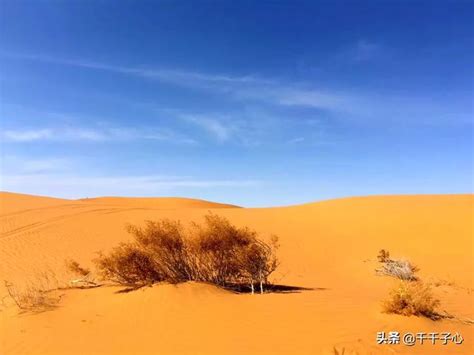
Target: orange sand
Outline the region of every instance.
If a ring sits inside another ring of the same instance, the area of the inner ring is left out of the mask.
[[[127,293],[117,293],[118,287],[104,287],[86,290],[75,289],[58,291],[63,295],[58,308],[37,314],[19,313],[7,298],[0,305],[0,354],[333,354],[345,348],[345,354],[376,354],[393,353],[420,354],[474,354],[474,326],[451,320],[433,321],[422,318],[382,314],[380,304],[395,280],[374,275],[377,251],[382,248],[389,249],[393,257],[407,257],[421,268],[420,276],[426,281],[435,283],[434,292],[441,301],[440,309],[463,318],[474,319],[473,300],[473,271],[474,195],[436,195],[380,196],[341,199],[290,207],[272,208],[242,208],[197,200],[170,198],[109,198],[66,200],[7,193],[0,193],[0,280],[8,280],[18,285],[34,282],[45,272],[55,276],[59,283],[71,278],[64,268],[64,259],[72,258],[89,267],[97,250],[106,250],[129,237],[123,227],[128,223],[140,224],[149,219],[169,218],[198,222],[208,210],[227,217],[237,225],[248,225],[265,235],[276,234],[280,237],[281,266],[275,277],[277,283],[315,288],[311,291],[288,294],[238,295],[203,284],[160,285]],[[463,345],[376,345],[376,331],[459,332],[465,339]],[[5,296],[5,289],[0,288],[0,297]]]

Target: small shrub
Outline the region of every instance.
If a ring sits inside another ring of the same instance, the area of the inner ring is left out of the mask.
[[[414,274],[419,270],[418,267],[412,264],[407,260],[390,260],[382,265],[382,268],[375,270],[380,274],[395,277],[402,280],[409,281],[415,281],[419,278]]]
[[[431,288],[419,281],[415,282],[411,282],[401,281],[398,286],[391,290],[389,299],[383,303],[383,308],[385,312],[409,316],[413,315],[418,316],[424,316],[431,319],[439,319],[440,317],[436,310],[439,305],[439,300],[435,299],[431,291]]]
[[[190,243],[187,242],[182,226],[178,221],[163,220],[161,221],[147,221],[145,227],[129,226],[127,228],[128,232],[132,234],[136,242],[135,249],[139,249],[143,253],[151,260],[156,273],[153,277],[158,277],[159,281],[164,278],[169,282],[176,283],[194,279],[196,277],[195,272],[196,267],[193,258]]]
[[[276,255],[277,243],[277,237],[273,237],[272,243],[268,244],[259,238],[256,232],[247,228],[238,228],[230,223],[227,219],[210,213],[205,218],[205,222],[202,226],[194,224],[194,232],[191,249],[197,261],[198,281],[204,281],[223,286],[231,284],[249,284],[253,294],[255,283],[259,284],[261,293],[263,293],[263,285],[268,283],[268,279],[278,266]]]
[[[159,268],[148,253],[135,244],[129,243],[123,243],[113,249],[108,256],[101,254],[94,261],[103,279],[119,283],[125,285],[133,285],[140,286],[164,280]]]
[[[55,307],[59,301],[59,298],[52,296],[49,290],[45,290],[38,287],[34,285],[30,284],[25,287],[20,289],[11,283],[5,280],[4,284],[8,294],[13,301],[18,307],[20,310],[27,311],[34,311],[36,312],[45,310],[50,309]]]
[[[92,276],[92,274],[90,270],[81,266],[77,261],[71,259],[66,261],[66,267],[69,271],[75,275],[79,276],[79,278],[73,279],[69,281],[70,285],[74,287],[84,288],[95,287],[99,286],[95,281]]]
[[[158,221],[148,221],[144,227],[130,226],[126,229],[133,235],[134,242],[122,244],[117,247],[108,255],[101,255],[94,261],[102,277],[121,284],[138,286],[163,281],[174,283],[189,281],[209,282],[221,287],[228,287],[232,285],[250,285],[253,293],[255,284],[259,284],[261,293],[270,276],[278,266],[278,261],[276,257],[277,241],[276,237],[268,244],[259,238],[257,233],[247,228],[239,228],[231,224],[227,219],[213,214],[208,214],[202,225],[195,224],[186,232],[179,222],[166,220]]]
[[[242,254],[241,266],[243,270],[243,277],[247,279],[250,285],[252,293],[254,292],[254,283],[258,281],[260,293],[263,293],[263,285],[268,283],[268,277],[275,271],[279,264],[279,262],[276,256],[276,250],[278,247],[278,240],[276,236],[274,236],[270,244],[267,244],[257,240],[246,248]]]
[[[379,262],[383,265],[381,268],[375,269],[378,274],[390,276],[398,278],[402,280],[410,281],[414,281],[418,280],[417,276],[415,275],[420,269],[409,261],[404,259],[391,259],[389,251],[381,249],[377,257]]]
[[[66,266],[68,269],[68,270],[77,275],[85,277],[89,275],[90,274],[90,270],[86,268],[81,267],[79,263],[77,261],[73,260],[67,260],[66,262]]]
[[[256,237],[256,233],[247,229],[239,229],[234,226],[226,219],[212,214],[205,216],[205,221],[204,225],[193,224],[193,233],[191,241],[193,253],[196,257],[199,272],[197,277],[203,281],[212,283],[217,285],[224,286],[228,283],[239,281],[238,279],[243,276],[243,272],[242,265],[244,250],[248,249]]]
[[[389,261],[390,259],[390,254],[388,250],[382,249],[381,249],[378,254],[377,258],[380,263],[384,263]]]

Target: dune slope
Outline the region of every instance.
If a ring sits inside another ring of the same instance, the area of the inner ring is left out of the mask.
[[[98,250],[106,250],[129,238],[123,227],[128,223],[140,224],[149,219],[172,218],[183,222],[199,221],[209,210],[225,216],[238,225],[246,225],[265,235],[279,235],[281,267],[275,276],[277,283],[312,288],[314,290],[288,294],[238,295],[201,284],[160,285],[127,293],[116,293],[115,286],[86,290],[62,290],[60,306],[54,310],[37,314],[18,314],[18,310],[6,303],[0,313],[0,354],[225,354],[335,354],[335,350],[361,354],[406,353],[450,353],[469,354],[473,352],[473,327],[454,320],[431,321],[423,318],[382,314],[380,304],[396,280],[374,275],[378,249],[389,249],[393,257],[407,257],[421,268],[420,277],[434,285],[434,292],[441,301],[441,309],[460,317],[473,319],[473,229],[474,201],[472,195],[440,195],[378,196],[341,199],[290,207],[248,209],[191,200],[170,199],[160,204],[158,199],[103,198],[73,201],[35,201],[36,197],[17,196],[1,194],[0,278],[19,284],[35,283],[45,271],[61,282],[71,277],[64,268],[65,258],[73,258],[88,267]],[[376,345],[377,331],[422,332],[460,332],[465,339],[463,345]],[[22,204],[38,208],[18,208]]]
[[[24,194],[20,194],[0,191],[0,214],[2,216],[24,210],[29,210],[41,208],[45,208],[49,207],[62,205],[68,203],[68,200],[64,199],[55,198],[40,196],[35,196]]]

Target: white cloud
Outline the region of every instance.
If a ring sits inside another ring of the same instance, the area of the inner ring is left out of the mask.
[[[179,70],[155,69],[147,69],[131,67],[116,66],[93,62],[78,60],[60,59],[44,56],[9,54],[13,57],[30,60],[34,60],[96,70],[109,71],[117,73],[136,76],[160,81],[183,87],[188,87],[215,91],[236,99],[252,99],[280,105],[305,106],[332,109],[345,98],[335,93],[298,88],[298,85],[290,83],[282,83],[273,79],[265,79],[249,75],[243,76],[220,75]]]
[[[220,141],[224,141],[227,140],[230,136],[232,128],[226,126],[220,122],[216,120],[208,118],[202,118],[194,121],[205,129],[210,132],[217,137]]]
[[[35,173],[47,171],[53,171],[59,169],[64,169],[68,163],[68,161],[64,159],[53,158],[51,159],[43,159],[31,160],[23,161],[22,169],[26,172],[31,173]]]
[[[270,92],[270,98],[272,98],[280,104],[288,106],[303,106],[323,109],[332,110],[337,110],[347,102],[349,98],[341,94],[331,93],[313,90],[291,89],[276,89]]]
[[[189,177],[171,177],[157,175],[137,176],[100,176],[91,177],[79,176],[68,174],[55,174],[48,173],[44,174],[30,174],[2,175],[0,190],[7,191],[40,194],[69,198],[78,198],[90,196],[109,196],[113,195],[118,196],[157,196],[164,193],[168,193],[178,190],[180,194],[185,189],[210,189],[224,187],[245,188],[260,185],[262,181],[254,180],[234,180],[230,179],[214,180],[207,180],[193,179]]]
[[[158,174],[138,175],[98,175],[92,165],[79,156],[74,157],[48,156],[25,156],[5,154],[0,161],[0,190],[5,191],[55,196],[69,198],[77,198],[89,196],[102,196],[106,195],[125,196],[157,196],[165,194],[172,195],[189,195],[193,193],[200,193],[208,189],[212,192],[219,188],[250,188],[261,184],[261,181],[252,179],[214,178],[196,178],[192,176],[162,175]]]
[[[230,122],[228,117],[220,117],[218,118],[206,115],[188,114],[179,114],[178,117],[198,126],[206,131],[219,141],[222,142],[229,140],[236,131],[236,127]]]
[[[51,172],[66,171],[70,168],[71,164],[69,159],[54,157],[44,157],[38,158],[24,157],[13,155],[3,155],[1,163],[1,174],[30,174]]]
[[[63,139],[68,140],[79,140],[98,141],[102,141],[107,140],[111,138],[119,138],[119,136],[115,135],[113,131],[100,131],[91,129],[75,128],[70,128],[62,131],[60,129],[58,132],[58,138],[59,140]]]
[[[191,176],[161,175],[157,174],[145,175],[87,175],[87,171],[91,170],[80,157],[34,157],[11,155],[5,155],[0,162],[0,190],[6,191],[72,198],[112,195],[121,196],[157,196],[165,193],[175,195],[185,195],[193,191],[200,192],[207,189],[226,188],[248,188],[259,185],[262,181],[251,179],[198,179]]]
[[[458,107],[469,107],[465,99],[455,100],[442,97],[435,102],[430,98],[417,97],[413,95],[402,97],[371,92],[339,91],[334,89],[310,87],[290,81],[260,78],[252,75],[242,76],[220,75],[179,70],[156,69],[116,66],[79,60],[59,59],[46,56],[23,55],[3,53],[3,55],[30,60],[34,60],[96,70],[102,70],[156,80],[178,86],[212,91],[246,104],[261,103],[277,106],[288,106],[314,108],[342,115],[344,119],[362,122],[373,122],[377,120],[384,124],[389,122],[398,123],[447,124],[472,123],[472,118]],[[380,54],[382,46],[362,38],[342,54],[345,58],[349,57],[353,60],[366,60]],[[200,119],[200,125],[222,141],[228,140],[235,133],[230,129],[233,125],[212,117]],[[43,130],[39,132],[9,132],[10,140],[24,141],[50,137],[53,133]],[[100,139],[92,134],[89,139]]]
[[[305,138],[303,137],[298,137],[291,139],[287,141],[287,143],[292,144],[294,144],[301,143],[305,141]]]
[[[190,138],[171,130],[151,127],[141,129],[125,127],[117,128],[86,128],[78,127],[52,128],[27,129],[13,129],[4,131],[0,135],[3,141],[21,143],[39,141],[90,141],[94,142],[111,141],[123,141],[144,139],[149,140],[164,141],[179,144],[193,144],[197,143],[194,139]]]
[[[143,68],[137,67],[128,67],[105,64],[91,61],[64,59],[41,55],[33,55],[2,52],[3,55],[20,59],[32,60],[63,65],[79,67],[89,69],[114,72],[127,75],[131,75],[151,79],[159,80],[185,86],[211,87],[216,84],[224,85],[247,84],[260,84],[271,83],[271,81],[253,76],[249,75],[243,76],[236,76],[209,74],[198,72],[180,70],[162,69]]]
[[[46,140],[50,139],[54,136],[52,129],[39,129],[35,130],[7,130],[2,133],[2,139],[6,141],[21,142],[26,142],[40,140]]]

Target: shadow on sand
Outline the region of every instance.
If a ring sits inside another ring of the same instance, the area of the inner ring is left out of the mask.
[[[327,288],[310,288],[306,287],[285,285],[277,284],[263,284],[264,293],[300,293],[304,291],[320,291],[327,290]],[[209,284],[238,294],[249,294],[252,292],[251,287],[247,284],[228,284],[224,286],[220,286]],[[150,285],[130,286],[126,287],[115,292],[119,294],[132,292],[143,288],[152,286],[157,284],[148,284]],[[260,293],[260,289],[256,286],[254,291],[256,294]]]
[[[263,287],[264,293],[299,293],[305,291],[317,291],[326,290],[326,288],[310,288],[306,287],[285,285],[277,284],[264,284]],[[246,284],[230,284],[223,287],[223,288],[236,293],[241,293],[245,294],[247,293],[251,293],[252,291],[250,286]],[[260,289],[256,285],[255,289],[255,293],[260,293]]]

